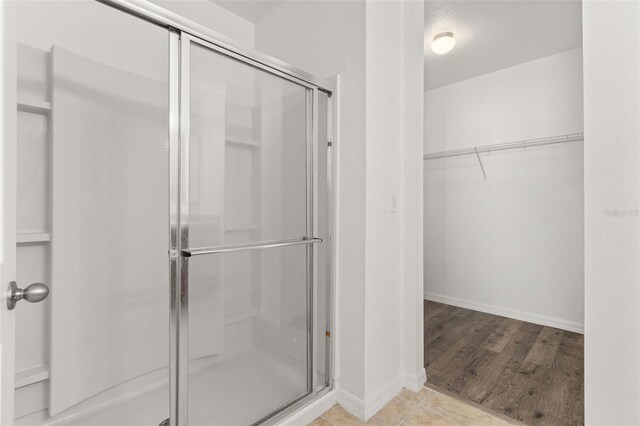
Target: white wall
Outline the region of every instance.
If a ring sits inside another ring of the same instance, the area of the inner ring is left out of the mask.
[[[365,349],[365,401],[393,380],[396,373],[389,365],[400,365],[402,334],[392,332],[402,329],[401,317],[402,293],[392,283],[400,282],[401,270],[401,216],[393,205],[393,197],[399,198],[402,186],[401,174],[396,172],[402,165],[402,134],[403,92],[394,81],[401,77],[403,51],[397,48],[402,45],[402,32],[392,30],[392,26],[402,27],[402,8],[368,6],[366,10],[366,62],[367,66],[366,87],[367,92],[366,205],[366,234]],[[379,67],[385,60],[398,66]]]
[[[366,23],[367,144],[366,151],[366,267],[365,327],[365,401],[378,401],[383,390],[398,382],[398,365],[402,375],[401,384],[418,390],[422,385],[421,378],[425,379],[422,357],[411,358],[419,354],[422,341],[421,296],[416,290],[420,288],[420,266],[416,250],[422,243],[415,237],[420,228],[421,162],[421,84],[423,80],[422,61],[424,23],[419,17],[423,15],[423,2],[405,2],[403,7],[388,1],[367,4]],[[403,355],[410,352],[409,359],[403,359]]]
[[[640,425],[640,261],[639,227],[640,157],[640,19],[640,2],[584,1],[583,6],[585,105],[585,325],[585,397],[586,423],[592,425]]]
[[[487,176],[485,181],[476,157],[452,158],[425,161],[425,207],[424,224],[425,246],[425,298],[580,332],[583,328],[583,159],[581,142],[532,149],[481,155]],[[575,49],[425,92],[425,152],[431,152],[582,132],[582,50]]]
[[[402,118],[404,122],[403,134],[404,142],[402,171],[403,175],[401,203],[403,245],[402,260],[403,264],[401,270],[403,287],[403,347],[404,383],[406,387],[416,391],[420,389],[426,380],[424,364],[423,269],[423,137],[422,125],[424,117],[423,105],[424,63],[423,57],[424,45],[423,35],[424,31],[424,1],[414,1],[405,3],[404,14],[403,65],[404,101]]]
[[[582,49],[578,48],[431,90],[425,92],[425,152],[431,152],[485,145],[541,137],[582,132],[583,128],[582,93]]]
[[[369,417],[400,390],[403,385],[415,388],[422,385],[424,374],[421,362],[415,359],[422,344],[422,318],[419,310],[420,266],[414,255],[421,242],[419,235],[420,221],[421,175],[419,163],[422,153],[421,122],[422,118],[421,93],[422,73],[423,2],[285,2],[255,25],[256,48],[324,78],[341,73],[339,138],[337,143],[338,169],[337,289],[339,366],[338,376],[339,402],[359,417]],[[405,247],[411,251],[404,258]]]

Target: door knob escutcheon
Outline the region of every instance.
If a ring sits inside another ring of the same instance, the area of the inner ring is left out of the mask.
[[[32,303],[40,302],[46,299],[49,293],[49,289],[48,286],[42,283],[34,283],[23,289],[18,288],[16,281],[10,281],[7,293],[7,306],[9,310],[13,310],[17,302],[21,300],[25,300]]]

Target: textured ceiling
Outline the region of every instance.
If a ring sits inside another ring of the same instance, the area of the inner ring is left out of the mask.
[[[541,1],[537,0],[513,0],[491,1],[459,0],[437,1],[425,0],[425,90],[431,89],[578,47],[582,45],[581,2],[574,0]],[[430,42],[434,35],[444,31],[454,32],[457,43],[455,47],[449,54],[437,55],[430,50]]]
[[[280,4],[284,0],[211,0],[216,4],[226,9],[235,14],[255,23]]]

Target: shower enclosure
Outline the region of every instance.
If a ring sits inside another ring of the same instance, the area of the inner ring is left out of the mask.
[[[246,425],[272,422],[322,395],[331,388],[332,239],[333,85],[266,56],[240,47],[206,29],[150,3],[108,0],[68,2],[23,2],[13,5],[16,17],[17,139],[6,151],[5,163],[16,162],[5,185],[14,185],[16,213],[5,218],[5,233],[16,236],[5,241],[5,277],[21,288],[38,281],[50,287],[50,297],[39,303],[11,300],[16,308],[3,307],[2,316],[16,322],[10,338],[3,327],[2,344],[15,343],[15,356],[2,355],[3,395],[9,390],[13,396],[12,419],[18,425],[132,425],[145,424],[192,425]],[[7,380],[6,369],[16,373]]]

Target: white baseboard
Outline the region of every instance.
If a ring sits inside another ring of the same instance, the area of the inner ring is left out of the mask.
[[[424,299],[468,309],[474,310],[524,321],[578,333],[584,334],[584,324],[553,317],[544,316],[518,310],[514,310],[498,306],[457,298],[442,295],[425,291],[424,294]]]
[[[365,403],[360,399],[356,397],[350,393],[339,388],[336,392],[336,399],[337,403],[351,414],[361,420],[365,418]]]
[[[418,374],[413,374],[406,372],[403,373],[403,387],[414,392],[419,392],[426,382],[426,371],[423,367]]]
[[[345,409],[358,418],[365,421],[369,420],[373,415],[399,394],[404,386],[404,376],[402,373],[389,382],[379,390],[366,400],[366,402],[343,390],[337,390],[337,402]]]
[[[336,390],[332,390],[303,408],[297,411],[290,416],[284,419],[278,423],[278,426],[303,426],[310,423],[336,404]]]

